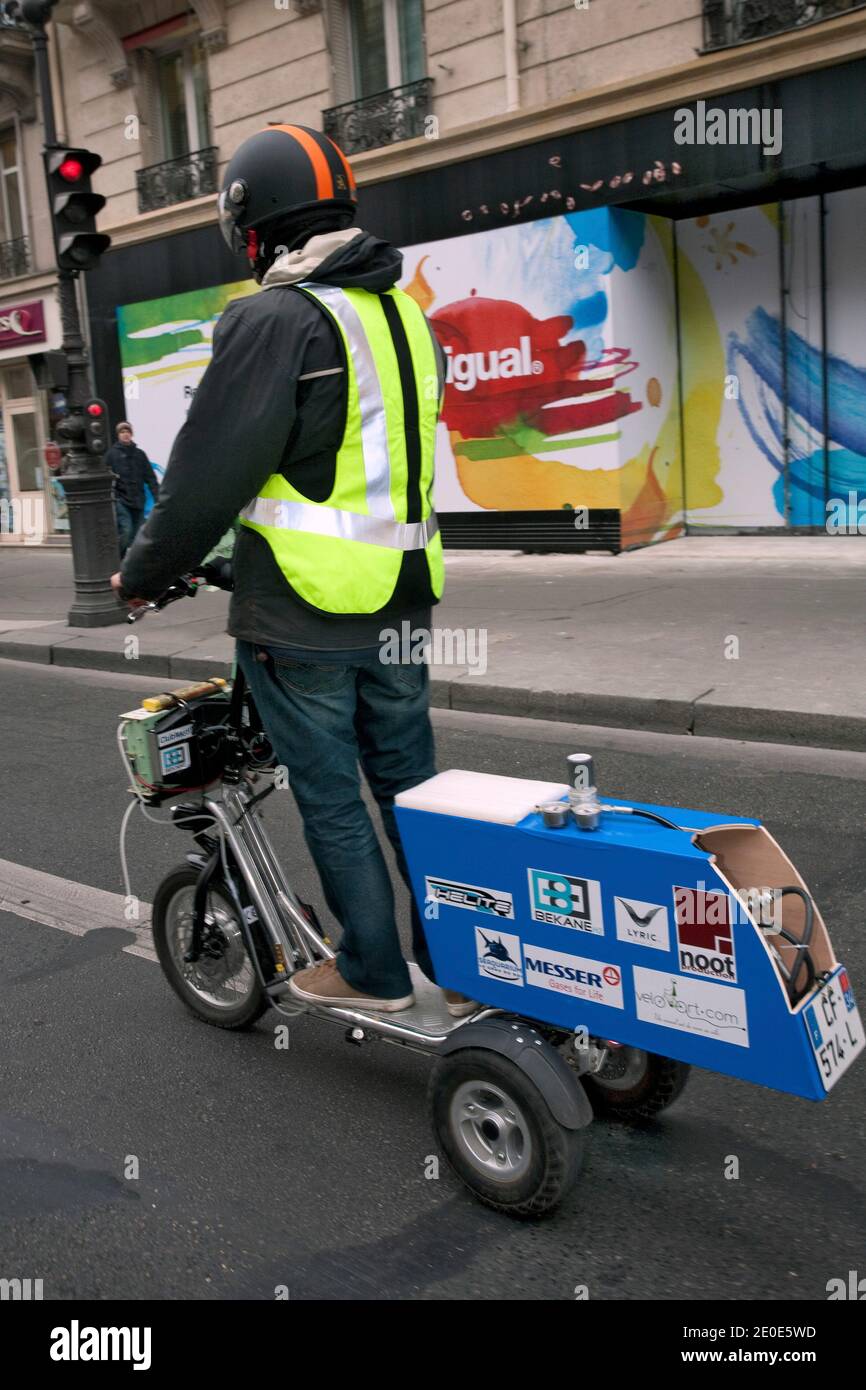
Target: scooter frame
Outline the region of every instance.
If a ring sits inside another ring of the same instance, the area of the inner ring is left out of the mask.
[[[265,1000],[281,1019],[315,1018],[344,1027],[346,1040],[358,1044],[380,1039],[439,1060],[429,1090],[434,1120],[442,1140],[442,1117],[436,1114],[437,1099],[445,1094],[437,1081],[450,1066],[449,1087],[463,1064],[473,1079],[467,1085],[495,1088],[498,1066],[507,1109],[518,1072],[523,1108],[535,1109],[541,1151],[553,1155],[531,1197],[505,1199],[494,1183],[486,1189],[474,1171],[467,1175],[465,1155],[445,1151],[452,1165],[480,1199],[496,1209],[523,1218],[553,1209],[576,1176],[581,1154],[579,1132],[590,1124],[595,1110],[581,1080],[592,1081],[595,1096],[606,1066],[617,1070],[620,1045],[567,1030],[482,1003],[464,1019],[449,1016],[440,990],[409,964],[417,1003],[398,1014],[302,1000],[290,994],[291,974],[336,955],[310,908],[301,901],[285,874],[262,818],[260,803],[276,789],[264,755],[252,745],[264,733],[241,670],[235,673],[224,727],[225,738],[209,784],[198,791],[196,802],[179,802],[171,788],[143,790],[130,762],[121,724],[120,745],[135,795],[144,804],[170,803],[171,821],[192,833],[199,849],[186,853],[187,863],[198,872],[193,895],[192,931],[182,959],[192,964],[205,953],[205,931],[214,921],[207,908],[210,885],[223,888],[231,903],[247,956]],[[681,1091],[689,1067],[645,1054],[649,1061],[680,1069],[680,1077],[644,1117],[665,1107]],[[181,581],[151,609],[196,591],[188,582]],[[181,995],[198,1016],[219,1024],[191,1001],[187,987]],[[626,1047],[621,1053],[644,1057],[641,1051]],[[194,704],[175,697],[175,708]],[[222,1026],[247,1026],[226,1020]],[[596,1094],[595,1107],[606,1107]],[[497,1056],[500,1062],[477,1061]]]
[[[256,792],[254,784],[242,777],[236,784],[224,780],[219,794],[206,794],[200,807],[177,806],[176,823],[208,817],[221,840],[220,855],[188,853],[187,861],[200,869],[196,898],[203,912],[208,884],[217,875],[233,899],[248,956],[271,1006],[285,1019],[306,1015],[346,1027],[348,1040],[358,1044],[375,1039],[392,1042],[426,1055],[446,1055],[460,1047],[484,1046],[514,1059],[514,1034],[532,1034],[531,1047],[544,1049],[550,1076],[538,1071],[533,1077],[557,1120],[578,1129],[590,1121],[591,1109],[580,1085],[574,1085],[575,1103],[568,1106],[562,1093],[581,1075],[598,1071],[605,1063],[606,1047],[580,1039],[567,1063],[549,1039],[555,1034],[565,1044],[571,1036],[521,1016],[483,1005],[462,1020],[442,1018],[440,1027],[422,1027],[397,1015],[344,1006],[322,1005],[296,999],[288,991],[292,973],[336,955],[286,878],[256,803],[273,789]],[[285,963],[285,974],[275,982],[266,980],[254,939],[252,925],[232,870],[240,875],[275,960]],[[416,991],[433,990],[416,967],[410,967]],[[208,827],[201,826],[195,833],[208,836]]]

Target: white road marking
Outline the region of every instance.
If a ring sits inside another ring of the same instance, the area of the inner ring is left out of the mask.
[[[0,860],[0,910],[79,936],[96,929],[120,928],[135,935],[135,943],[122,948],[124,952],[157,962],[150,928],[151,907],[149,903],[138,901],[138,920],[131,921],[126,918],[127,901],[124,896],[79,883],[4,860]]]

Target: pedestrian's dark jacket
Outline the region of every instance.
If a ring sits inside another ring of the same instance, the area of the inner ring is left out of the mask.
[[[116,475],[115,497],[131,508],[142,511],[145,504],[144,490],[146,486],[156,502],[159,492],[159,484],[151,464],[145,452],[133,443],[123,443],[117,442],[106,453],[106,462]]]
[[[382,292],[395,284],[402,272],[402,254],[388,243],[357,229],[314,236],[301,251],[285,254],[267,274],[262,291],[231,302],[220,317],[213,336],[213,354],[173,447],[157,504],[124,561],[121,588],[125,597],[156,598],[177,575],[193,571],[275,472],[281,472],[312,501],[325,501],[333,489],[337,454],[346,425],[347,387],[343,342],[326,311],[291,283],[298,280]],[[234,637],[266,645],[337,649],[378,645],[382,628],[406,621],[429,627],[430,598],[427,562],[423,551],[406,552],[394,596],[375,615],[329,615],[311,607],[292,591],[262,534],[241,525],[234,555],[235,586],[227,628]],[[434,337],[441,386],[444,381],[444,357]]]

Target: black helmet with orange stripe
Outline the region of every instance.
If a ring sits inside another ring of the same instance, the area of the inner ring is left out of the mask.
[[[323,133],[302,125],[270,125],[244,142],[228,163],[218,201],[220,229],[229,248],[238,253],[246,253],[255,270],[259,268],[265,244],[291,225],[321,225],[348,226],[354,220],[357,197],[355,180],[349,163],[338,146]]]

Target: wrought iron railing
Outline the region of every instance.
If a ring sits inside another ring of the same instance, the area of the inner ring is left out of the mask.
[[[433,79],[424,78],[417,81],[382,91],[323,111],[323,129],[346,153],[351,154],[414,138],[425,133],[425,119],[431,112]]]
[[[732,46],[770,36],[829,19],[862,7],[865,0],[704,0],[703,7],[704,29],[704,50],[712,50]]]
[[[211,147],[141,169],[136,174],[137,182],[139,211],[143,213],[197,198],[216,192],[217,147]]]
[[[11,240],[0,242],[0,280],[26,274],[32,269],[29,241],[28,237],[22,236]]]

